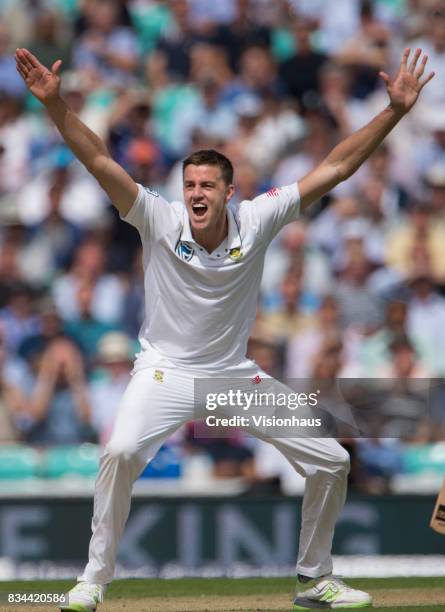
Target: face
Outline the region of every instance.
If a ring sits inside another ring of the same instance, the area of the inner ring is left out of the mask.
[[[205,231],[212,231],[224,225],[226,216],[226,205],[234,193],[234,189],[233,185],[227,185],[222,177],[221,170],[218,166],[202,165],[198,166],[194,165],[188,165],[185,169],[183,187],[184,199],[189,216],[192,230],[200,232]]]

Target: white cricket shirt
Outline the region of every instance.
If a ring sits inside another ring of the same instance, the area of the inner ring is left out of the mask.
[[[138,196],[129,212],[123,219],[138,229],[142,240],[145,294],[145,320],[141,328],[139,338],[143,350],[137,361],[153,365],[153,354],[165,360],[164,365],[172,364],[181,367],[210,372],[232,367],[245,361],[248,337],[255,315],[266,250],[270,242],[284,225],[298,218],[300,207],[298,184],[279,188],[275,188],[251,201],[244,201],[236,205],[227,205],[228,236],[218,248],[210,254],[193,240],[186,206],[179,202],[169,203],[156,193],[139,185]]]

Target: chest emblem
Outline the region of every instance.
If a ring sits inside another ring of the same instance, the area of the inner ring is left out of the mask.
[[[181,260],[188,262],[191,260],[194,254],[194,248],[185,243],[180,241],[177,244],[175,251]]]
[[[234,261],[238,261],[241,260],[244,255],[241,249],[242,248],[236,247],[231,249],[230,248],[229,255],[230,259]]]
[[[164,382],[164,372],[161,370],[157,370],[157,368],[154,372],[154,374],[153,379],[156,381],[161,383]]]

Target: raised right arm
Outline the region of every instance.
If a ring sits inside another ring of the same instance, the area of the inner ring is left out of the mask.
[[[138,186],[125,170],[114,161],[102,140],[88,128],[66,104],[60,95],[60,77],[58,73],[61,65],[61,60],[56,61],[50,71],[39,62],[35,56],[25,49],[17,49],[16,56],[17,69],[24,80],[29,90],[43,103],[67,145],[78,159],[97,180],[121,215],[125,216],[132,206],[138,194]]]

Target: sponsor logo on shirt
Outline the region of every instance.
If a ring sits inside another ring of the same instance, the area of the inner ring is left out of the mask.
[[[269,197],[277,197],[279,194],[279,189],[277,188],[272,188],[265,194]]]
[[[181,260],[188,262],[191,260],[194,254],[194,250],[191,246],[186,243],[179,241],[176,247],[175,251]]]
[[[256,385],[261,383],[262,381],[260,375],[256,375],[252,380],[252,384]]]
[[[159,197],[159,193],[147,187],[144,187],[147,193],[155,197]]]
[[[153,379],[156,381],[161,383],[164,382],[164,372],[156,369],[154,372],[154,374]]]
[[[238,261],[242,258],[244,254],[243,253],[239,247],[235,247],[235,248],[230,249],[229,254],[230,259],[231,259],[234,261]]]

